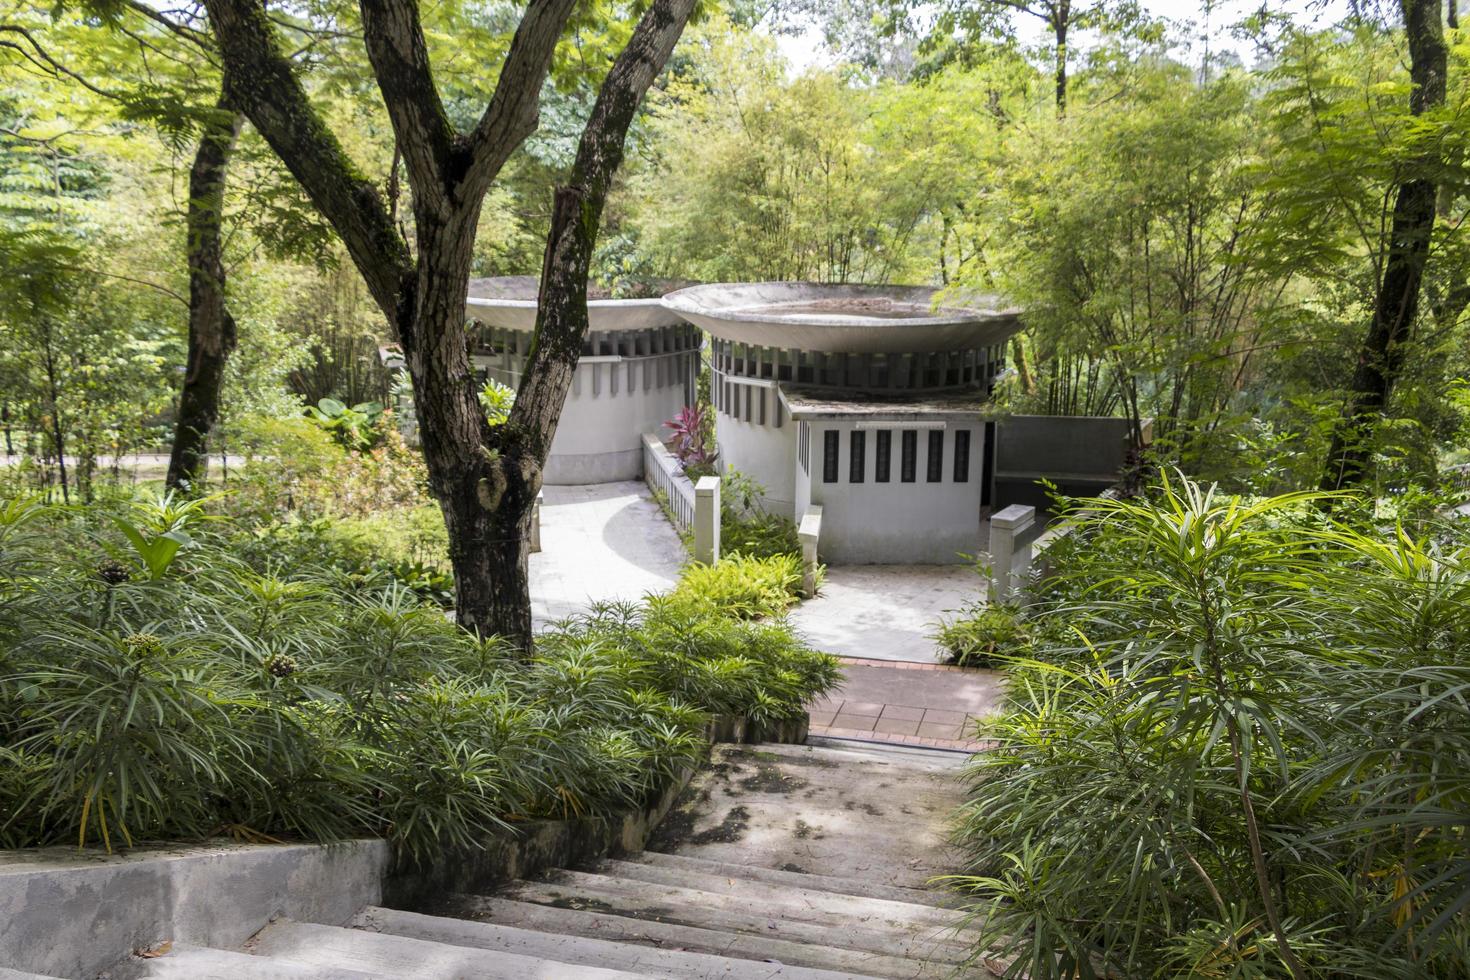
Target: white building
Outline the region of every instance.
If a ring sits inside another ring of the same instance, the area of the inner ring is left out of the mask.
[[[711,388],[721,462],[750,476],[767,488],[766,508],[799,521],[812,504],[822,506],[821,554],[830,563],[955,563],[983,550],[981,511],[986,453],[983,408],[1004,362],[1004,343],[1020,327],[1018,310],[999,307],[993,297],[969,296],[962,304],[934,307],[936,290],[920,287],[835,286],[795,283],[698,285],[668,294],[664,304],[711,334]]]
[[[642,472],[642,433],[655,433],[694,398],[702,334],[655,299],[591,299],[589,303],[589,330],[543,473],[547,484],[586,484],[638,479]],[[466,315],[478,324],[472,348],[472,361],[491,378],[517,389],[534,334],[539,280],[528,276],[474,279],[470,284]]]

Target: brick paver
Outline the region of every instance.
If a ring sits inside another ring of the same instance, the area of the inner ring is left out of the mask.
[[[839,658],[845,669],[842,689],[809,704],[812,735],[890,742],[972,752],[988,747],[976,732],[977,721],[998,707],[1001,694],[1001,675],[994,671],[967,669],[947,665],[870,660],[847,657]],[[878,702],[877,697],[892,698]]]

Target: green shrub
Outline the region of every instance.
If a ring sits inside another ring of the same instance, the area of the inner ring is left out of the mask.
[[[25,847],[70,842],[108,846],[229,834],[246,839],[335,839],[357,835],[386,835],[420,857],[450,846],[473,846],[496,828],[535,818],[605,813],[645,804],[703,752],[702,729],[711,712],[733,712],[761,719],[788,717],[835,681],[835,663],[802,647],[782,624],[743,623],[696,602],[663,599],[580,618],[541,638],[532,662],[523,662],[495,640],[479,641],[400,584],[306,561],[287,549],[259,568],[245,560],[242,529],[228,522],[192,521],[178,550],[156,577],[142,558],[172,520],[160,504],[124,514],[144,537],[140,550],[104,510],[0,503],[0,846]]]
[[[940,624],[935,638],[949,654],[952,661],[960,666],[977,667],[992,667],[1001,665],[1013,658],[1028,656],[1032,639],[1019,610],[1009,606],[976,605],[966,609],[960,617]]]
[[[783,554],[760,558],[735,553],[724,557],[714,566],[692,563],[685,568],[676,587],[669,596],[669,601],[704,615],[732,617],[745,620],[781,615],[799,599],[802,576],[801,562],[795,556]]]
[[[957,881],[977,914],[977,945],[1014,958],[1009,977],[1465,977],[1470,974],[1470,854],[1466,818],[1470,807],[1470,545],[1463,526],[1416,539],[1397,527],[1334,523],[1307,494],[1246,501],[1187,484],[1159,487],[1150,503],[1097,500],[1083,516],[1041,610],[1031,617],[1034,656],[1010,665],[1007,712],[984,722],[983,735],[997,747],[974,756],[959,835],[968,865]]]
[[[784,555],[800,557],[801,552],[796,524],[790,519],[766,512],[760,502],[766,489],[756,481],[729,466],[721,479],[721,549],[723,554],[762,558]]]
[[[377,422],[374,448],[364,452],[351,451],[336,442],[329,433],[304,418],[288,419],[248,416],[236,423],[230,449],[246,457],[244,467],[231,469],[225,487],[229,492],[219,507],[229,516],[248,526],[260,526],[291,518],[310,520],[320,517],[368,517],[379,512],[428,503],[427,476],[421,455],[407,447],[386,413]]]
[[[235,552],[259,571],[278,569],[285,559],[368,579],[396,581],[428,600],[448,609],[454,602],[454,581],[448,557],[447,533],[437,505],[421,504],[415,507],[400,507],[359,517],[321,517],[307,520],[290,518],[239,534],[234,543]]]

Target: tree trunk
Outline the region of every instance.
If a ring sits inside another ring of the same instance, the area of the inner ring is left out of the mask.
[[[52,434],[56,448],[59,474],[64,503],[70,503],[66,462],[66,444],[59,400],[59,387],[56,368],[56,358],[50,324],[47,322],[42,324],[45,332],[43,360],[47,381],[47,390],[52,426]]]
[[[201,486],[207,470],[207,440],[218,416],[221,391],[228,359],[237,344],[237,329],[226,304],[222,225],[224,193],[229,162],[244,119],[221,98],[216,111],[203,125],[190,176],[186,224],[190,281],[187,367],[180,394],[177,423],[166,480],[170,489],[192,489]]]
[[[668,59],[693,8],[693,0],[657,0],[649,8],[603,84],[581,138],[569,185],[556,189],[539,293],[536,332],[520,388],[507,422],[489,430],[487,466],[475,489],[482,512],[470,521],[476,532],[491,536],[483,548],[461,556],[469,572],[488,574],[490,582],[459,585],[460,565],[455,565],[458,615],[467,627],[508,638],[526,650],[532,644],[528,568],[531,511],[541,486],[541,472],[557,428],[588,327],[587,290],[592,255],[607,194],[623,156],[626,133],[647,90]]]
[[[412,381],[429,481],[447,523],[459,624],[482,635],[497,634],[528,651],[532,640],[527,567],[530,519],[544,463],[586,332],[586,273],[606,191],[621,159],[627,128],[649,85],[668,59],[693,6],[693,0],[652,0],[603,83],[581,141],[570,187],[558,191],[535,338],[515,406],[506,422],[491,428],[479,407],[464,329],[470,260],[483,197],[507,159],[536,127],[538,96],[576,0],[531,0],[503,61],[494,94],[471,134],[453,128],[435,85],[415,0],[360,0],[364,40],[413,196],[417,256],[411,254],[377,188],[360,174],[308,99],[297,72],[278,44],[275,28],[258,0],[205,0],[221,57],[226,95],[245,112],[337,231],[375,300],[397,328]]]
[[[1406,345],[1418,310],[1423,272],[1435,219],[1437,190],[1432,177],[1420,176],[1400,184],[1394,207],[1384,273],[1378,287],[1370,327],[1360,351],[1345,414],[1334,434],[1320,488],[1338,491],[1361,483],[1370,469],[1373,435],[1404,362]],[[1447,55],[1438,0],[1401,0],[1410,55],[1410,71],[1413,88],[1410,98],[1411,113],[1416,116],[1445,103]],[[1430,173],[1432,160],[1421,161],[1420,173]]]
[[[1062,0],[1055,8],[1053,26],[1055,45],[1055,103],[1058,116],[1064,116],[1066,111],[1068,78],[1067,72],[1068,50],[1067,44],[1070,21],[1070,0]]]
[[[468,349],[463,340],[445,343],[445,338],[464,338],[465,306],[478,206],[473,212],[434,227],[423,212],[418,215],[418,270],[413,288],[408,292],[398,330],[411,380],[429,481],[445,520],[456,590],[456,617],[461,627],[484,636],[500,635],[523,649],[529,649],[531,633],[528,568],[530,516],[540,485],[539,461],[511,431],[491,430],[478,399]]]

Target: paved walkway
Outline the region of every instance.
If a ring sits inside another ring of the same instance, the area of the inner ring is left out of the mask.
[[[809,704],[812,735],[974,752],[985,746],[974,737],[976,720],[999,709],[1004,675],[997,671],[970,669],[941,665],[842,658],[844,679],[838,690]]]
[[[936,622],[982,596],[984,581],[971,566],[864,566],[830,566],[818,596],[799,605],[789,619],[814,647],[841,656],[881,660],[936,663],[947,659],[932,638]]]
[[[586,610],[594,600],[640,600],[645,594],[671,589],[687,556],[679,538],[642,482],[631,481],[583,486],[545,486],[541,518],[542,551],[529,557],[529,568],[534,627],[540,630],[550,621]]]
[[[829,568],[819,597],[797,605],[789,618],[813,647],[838,655],[845,666],[842,688],[810,705],[813,735],[974,752],[983,745],[974,739],[974,721],[997,708],[1001,694],[1001,674],[991,671],[962,669],[940,664],[945,657],[931,637],[936,623],[981,596],[984,581],[968,566],[842,566]],[[638,600],[648,593],[671,589],[687,556],[680,540],[641,482],[625,482],[585,486],[547,486],[542,510],[542,551],[530,557],[531,592],[535,627],[586,610],[594,600]]]

